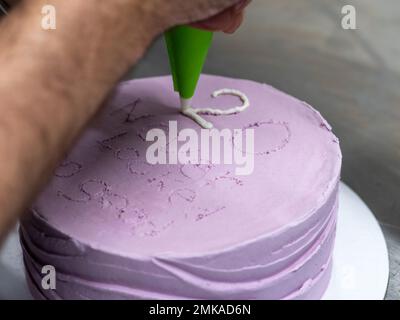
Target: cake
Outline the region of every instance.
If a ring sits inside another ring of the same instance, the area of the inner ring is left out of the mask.
[[[247,153],[253,161],[253,169],[246,173],[240,173],[236,162],[204,160],[200,149],[198,162],[155,164],[148,162],[148,149],[155,144],[147,139],[151,129],[166,133],[165,153],[170,160],[170,147],[177,142],[170,125],[176,123],[178,132],[189,129],[201,136],[202,128],[192,119],[179,112],[179,97],[173,92],[171,77],[156,77],[129,81],[119,84],[98,115],[80,138],[21,222],[20,233],[27,279],[32,295],[38,299],[320,299],[330,280],[338,205],[338,188],[341,164],[341,153],[338,141],[329,125],[319,113],[307,104],[268,85],[250,81],[203,75],[193,101],[193,108],[218,108],[225,110],[241,104],[240,98],[228,92],[241,92],[249,101],[248,109],[233,114],[201,115],[217,130],[225,129],[254,135],[253,149],[235,143],[235,135],[231,140],[234,149],[243,155]],[[45,290],[42,285],[42,267],[52,265],[56,272],[56,289]],[[226,90],[219,97],[211,95],[218,89]]]

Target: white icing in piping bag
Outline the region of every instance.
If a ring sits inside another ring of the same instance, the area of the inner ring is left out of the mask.
[[[190,118],[196,122],[202,127],[206,129],[211,129],[213,126],[213,124],[207,121],[200,116],[200,114],[215,115],[215,116],[222,115],[229,115],[238,113],[242,112],[247,109],[250,105],[249,100],[245,94],[237,90],[233,89],[221,89],[213,92],[212,97],[216,98],[221,95],[233,95],[239,97],[243,105],[234,107],[224,110],[217,108],[193,108],[191,105],[193,99],[187,99],[181,98],[181,113]]]

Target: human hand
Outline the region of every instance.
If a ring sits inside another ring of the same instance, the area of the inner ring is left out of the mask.
[[[222,31],[226,33],[232,33],[236,31],[240,26],[243,21],[244,15],[244,11],[251,1],[252,0],[241,0],[240,2],[218,14],[214,16],[203,21],[197,22],[192,24],[192,26],[212,31]]]
[[[240,25],[243,19],[245,7],[252,1],[250,0],[171,0],[167,1],[163,0],[154,0],[148,2],[147,8],[152,12],[153,20],[157,25],[159,30],[164,30],[175,25],[185,24],[189,24],[195,27],[213,31],[222,31],[228,33],[233,33]]]

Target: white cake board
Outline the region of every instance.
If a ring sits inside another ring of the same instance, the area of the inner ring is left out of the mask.
[[[323,299],[328,300],[383,300],[386,292],[389,278],[389,258],[386,243],[381,229],[377,221],[371,211],[355,192],[342,182],[340,186],[339,205],[339,210],[336,241],[333,258],[333,274],[326,292]]]
[[[322,299],[359,299],[380,300],[384,298],[388,282],[389,270],[388,253],[385,241],[379,225],[372,213],[361,199],[345,184],[341,183],[340,190],[340,201],[339,216],[334,254],[333,274],[327,291]],[[21,250],[18,238],[17,229],[13,231],[0,252],[0,299],[32,299],[27,287],[24,276]]]

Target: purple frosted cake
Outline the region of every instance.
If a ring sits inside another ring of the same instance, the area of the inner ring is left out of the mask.
[[[183,143],[175,132],[196,132],[199,138],[204,130],[196,121],[178,111],[179,99],[173,92],[170,77],[149,78],[125,82],[119,85],[112,96],[55,173],[53,179],[38,198],[21,224],[20,233],[27,279],[33,296],[39,299],[320,299],[330,280],[338,203],[338,185],[340,176],[341,156],[339,144],[328,123],[310,106],[267,85],[249,81],[202,75],[192,108],[218,106],[220,111],[248,103],[245,110],[215,114],[205,111],[201,119],[213,124],[214,129],[242,132],[250,128],[254,135],[253,148],[242,147],[239,153],[252,159],[251,171],[238,175],[238,164],[233,161],[216,161],[211,157],[203,162],[206,152],[199,147],[197,160],[183,164],[179,162],[153,163],[148,160],[149,147],[154,143],[149,141],[149,133],[153,128],[166,133],[165,153],[168,160],[175,159],[170,146]],[[56,273],[56,289],[45,290],[42,285],[42,268],[46,265],[54,266]],[[219,96],[210,94],[220,89],[227,89]],[[233,134],[230,143],[238,150]],[[215,148],[221,151],[226,141]]]

